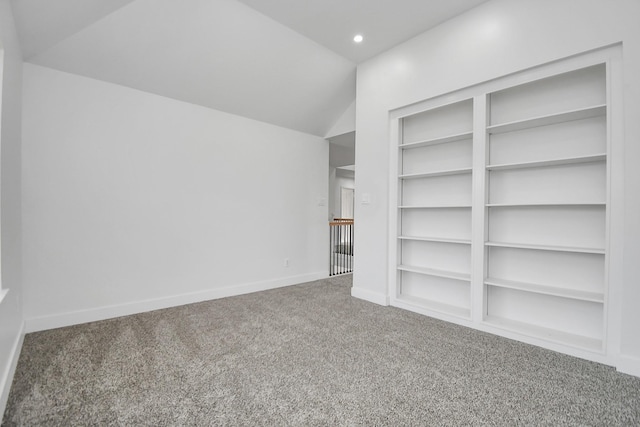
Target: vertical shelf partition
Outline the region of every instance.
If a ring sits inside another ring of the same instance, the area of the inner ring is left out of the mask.
[[[500,331],[601,354],[606,350],[607,258],[609,185],[607,65],[597,62],[592,65],[541,78],[522,84],[501,87],[449,104],[403,115],[398,119],[397,216],[394,296],[392,300],[395,305],[500,333]]]

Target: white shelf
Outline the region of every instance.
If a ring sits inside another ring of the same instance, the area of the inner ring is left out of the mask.
[[[537,284],[493,278],[490,277],[485,279],[484,283],[487,285],[524,291],[573,299],[600,303],[604,302],[604,293],[577,290]]]
[[[399,175],[399,179],[412,179],[433,177],[440,176],[456,175],[465,174],[472,174],[472,167],[462,168],[446,170],[430,172],[420,173],[416,173]]]
[[[487,165],[485,169],[494,171],[499,170],[544,167],[562,165],[597,162],[606,160],[606,154],[601,153],[593,155],[572,157],[553,159],[537,161],[509,163],[493,165]]]
[[[491,134],[496,134],[522,130],[530,128],[549,125],[564,122],[602,116],[606,114],[606,105],[597,105],[590,107],[567,111],[559,113],[510,122],[488,126],[487,131]]]
[[[463,244],[470,245],[472,240],[468,239],[454,239],[450,238],[432,237],[425,237],[403,236],[398,236],[398,239],[403,240],[419,241],[432,242],[450,243],[457,244]]]
[[[569,333],[555,329],[551,329],[507,319],[492,316],[488,316],[483,320],[487,324],[505,330],[528,336],[533,337],[560,344],[587,350],[591,351],[602,352],[603,348],[602,340],[598,339]]]
[[[404,308],[453,321],[462,318],[480,329],[550,348],[573,348],[602,355],[607,345],[608,299],[606,293],[607,249],[609,240],[610,154],[608,150],[610,132],[606,64],[602,63],[494,91],[489,84],[475,96],[446,106],[429,108],[431,103],[412,105],[394,126],[394,134],[402,138],[390,156],[391,183],[398,209],[392,216],[398,216],[390,231],[397,250],[390,267],[396,280],[393,302]]]
[[[433,205],[425,206],[427,205],[415,206],[398,206],[399,209],[442,209],[453,208],[457,209],[464,208],[471,208],[471,204],[444,204],[442,205]]]
[[[410,149],[422,147],[430,145],[435,145],[445,143],[458,141],[472,138],[474,132],[471,131],[467,132],[451,135],[425,140],[402,144],[399,145],[399,148],[404,149]]]
[[[547,245],[525,244],[514,243],[494,242],[488,241],[490,242],[485,242],[485,245],[491,247],[500,247],[522,249],[542,250],[546,251],[567,252],[583,253],[600,254],[604,254],[605,250],[602,248],[595,248],[575,247],[565,246]]]
[[[417,308],[436,312],[463,318],[470,318],[470,310],[467,308],[456,306],[440,302],[411,296],[401,295],[395,299],[403,305],[406,305]]]
[[[511,207],[549,207],[590,206],[600,206],[605,207],[607,203],[603,202],[566,202],[558,203],[544,202],[539,203],[489,203],[485,205],[490,208]]]
[[[440,277],[468,282],[470,279],[470,274],[463,273],[444,270],[432,269],[430,268],[418,267],[406,265],[398,265],[398,270],[421,274],[438,277]]]

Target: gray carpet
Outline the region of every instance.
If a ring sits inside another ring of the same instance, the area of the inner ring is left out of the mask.
[[[554,425],[640,425],[640,379],[618,373],[614,369],[390,307],[382,307],[349,297],[351,276],[343,276],[301,285],[26,335],[3,422],[6,426],[145,425],[303,426],[326,425]]]

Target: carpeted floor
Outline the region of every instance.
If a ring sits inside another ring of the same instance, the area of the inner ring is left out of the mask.
[[[26,335],[3,422],[6,426],[147,425],[311,426],[318,425],[434,425],[554,425],[640,426],[640,379],[616,372],[611,368],[393,308],[378,306],[350,297],[350,275],[301,285]]]

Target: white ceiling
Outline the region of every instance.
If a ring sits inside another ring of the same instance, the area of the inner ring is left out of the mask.
[[[12,7],[16,22],[24,58],[28,59],[38,53],[42,52],[68,37],[99,20],[108,14],[135,0],[74,0],[54,1],[32,0],[11,0]]]
[[[354,62],[359,63],[393,47],[431,28],[488,0],[238,0],[257,10]],[[355,34],[362,34],[366,39],[360,44],[352,43]]]
[[[10,0],[25,60],[32,63],[149,92],[313,134],[324,136],[355,98],[355,65],[486,0],[133,0]],[[361,45],[354,45],[352,39],[354,32],[362,32],[366,39]]]

